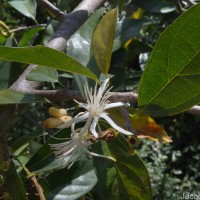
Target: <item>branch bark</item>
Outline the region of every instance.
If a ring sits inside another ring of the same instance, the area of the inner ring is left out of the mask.
[[[64,89],[62,90],[25,90],[20,92],[24,92],[28,94],[37,95],[50,99],[59,101],[62,100],[71,100],[75,99],[79,101],[84,101],[83,97],[82,97],[80,92],[78,91]],[[112,102],[120,101],[121,102],[137,103],[138,101],[138,94],[134,92],[109,92],[113,95],[108,99]],[[192,107],[188,110],[184,112],[189,113],[195,115],[200,115],[200,106],[197,105]]]

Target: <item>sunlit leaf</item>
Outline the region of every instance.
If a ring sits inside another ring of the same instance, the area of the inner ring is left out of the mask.
[[[133,127],[136,132],[137,137],[140,138],[145,138],[159,142],[172,142],[171,138],[169,138],[169,137],[164,129],[159,125],[155,122],[155,120],[141,111],[137,111],[133,114],[130,114],[130,117],[132,124]]]
[[[156,116],[173,115],[182,112],[199,103],[200,103],[200,86],[199,82],[200,76],[200,43],[198,42],[200,39],[200,4],[199,4],[189,9],[184,13],[162,33],[154,48],[154,49],[147,63],[146,68],[142,77],[139,88],[139,106],[143,108],[144,111],[152,115]]]
[[[139,19],[143,16],[144,10],[140,8],[138,8],[133,14],[131,17],[134,19]]]
[[[95,80],[98,80],[96,76],[89,70],[83,66],[78,62],[74,59],[66,55],[65,54],[51,48],[46,47],[42,46],[37,46],[21,47],[17,48],[7,47],[0,46],[0,60],[4,60],[20,62],[30,64],[34,64],[53,68],[73,73],[77,74],[81,74],[86,76]]]
[[[117,9],[112,9],[114,10],[109,11],[101,20],[96,29],[94,33],[92,42],[93,46],[94,55],[97,64],[102,73],[103,73],[107,76],[110,65],[112,50],[115,32],[115,29],[117,21],[118,11]]]

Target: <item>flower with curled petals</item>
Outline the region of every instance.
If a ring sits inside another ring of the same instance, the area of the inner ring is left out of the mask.
[[[85,109],[85,112],[82,112],[77,115],[72,119],[68,121],[57,127],[58,128],[66,128],[71,126],[72,134],[74,131],[75,124],[83,121],[87,121],[86,122],[84,126],[80,131],[80,135],[83,135],[87,131],[91,132],[97,139],[99,135],[96,130],[96,127],[100,119],[102,119],[106,121],[109,125],[117,131],[123,134],[128,135],[132,135],[134,134],[120,127],[110,118],[106,112],[107,109],[124,106],[127,106],[128,104],[122,102],[118,102],[110,103],[108,99],[113,95],[109,93],[110,89],[108,89],[108,85],[109,79],[107,78],[101,85],[99,89],[97,89],[97,84],[94,89],[94,90],[88,88],[88,85],[85,86],[85,89],[86,103],[82,103],[75,100],[75,102],[79,104],[79,107]]]
[[[107,109],[115,108],[116,107],[127,106],[128,104],[120,102],[110,103],[109,98],[111,97],[111,93],[109,93],[110,89],[108,89],[108,85],[109,79],[106,79],[97,90],[97,84],[94,89],[94,90],[86,85],[85,88],[86,103],[82,103],[75,100],[76,103],[78,103],[79,107],[85,109],[85,112],[81,112],[77,114],[74,118],[69,118],[65,121],[62,120],[61,124],[56,125],[56,128],[62,129],[64,128],[71,127],[71,138],[64,142],[56,144],[50,144],[51,147],[55,154],[57,159],[58,159],[65,165],[69,165],[69,167],[84,153],[93,156],[105,158],[115,161],[116,160],[112,157],[97,154],[88,150],[90,146],[93,142],[89,136],[93,136],[94,138],[101,139],[102,135],[96,131],[96,127],[100,119],[104,120],[114,129],[112,132],[115,130],[123,134],[130,136],[134,134],[120,127],[110,118],[106,112]],[[63,116],[68,116],[62,109],[57,110],[50,108],[50,114],[59,118]],[[80,122],[85,122],[84,126],[78,129],[75,129],[75,125]],[[109,137],[108,135],[104,137]],[[56,114],[59,113],[59,116]],[[113,137],[113,134],[110,136]]]

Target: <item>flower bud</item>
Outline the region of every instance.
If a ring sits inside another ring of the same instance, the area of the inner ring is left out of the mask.
[[[59,109],[54,107],[50,107],[48,111],[49,111],[49,114],[55,117],[58,117],[59,118],[63,116],[67,115],[67,111],[64,109]]]
[[[59,118],[49,118],[44,121],[44,124],[45,128],[57,128],[59,126],[72,119],[72,117],[68,116],[63,116]]]

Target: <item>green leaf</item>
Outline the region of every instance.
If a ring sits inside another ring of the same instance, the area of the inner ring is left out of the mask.
[[[14,91],[7,89],[3,90],[0,90],[0,104],[13,104],[20,103],[20,104],[24,103],[39,102],[44,101],[44,99],[40,97],[32,95],[22,93]]]
[[[99,74],[98,66],[97,68],[95,61],[94,63],[93,53],[91,50],[91,42],[94,31],[105,9],[104,8],[96,11],[76,32],[68,41],[67,46],[67,54],[72,57],[74,58],[78,61],[83,65],[92,71],[97,75]],[[82,96],[84,97],[84,86],[88,81],[86,77],[79,75],[74,75],[75,79]]]
[[[70,200],[75,200],[87,193],[94,187],[97,182],[97,179],[95,173],[93,169],[92,161],[90,160],[81,160],[81,161],[74,163],[71,168],[67,168],[59,170],[55,172],[54,172],[48,176],[46,178],[49,183],[51,187],[51,190],[47,198],[49,200],[61,200],[65,199]]]
[[[200,78],[200,43],[198,42],[200,39],[200,4],[199,4],[189,9],[183,14],[171,25],[164,31],[157,42],[151,55],[147,63],[146,68],[141,80],[139,90],[139,106],[143,107],[144,111],[155,116],[173,115],[179,113],[188,109],[194,105],[200,103],[200,86],[199,82]]]
[[[26,192],[23,185],[21,180],[19,176],[18,175],[13,162],[11,160],[10,163],[10,167],[8,173],[6,177],[6,184],[8,187],[8,189],[10,193],[13,198],[11,199],[20,200],[28,200],[28,198],[26,194]]]
[[[0,89],[7,89],[10,85],[11,81],[10,79],[14,78],[13,74],[12,73],[12,67],[11,62],[0,61]],[[11,46],[13,45],[13,41],[12,37],[8,38],[7,39],[5,45],[6,46]],[[12,76],[11,78],[10,74],[12,74]]]
[[[31,80],[39,81],[43,82],[41,81],[50,82],[58,82],[58,74],[56,70],[57,69],[54,69],[46,67],[41,66],[37,66],[36,69],[35,67],[27,77],[26,75],[26,79]]]
[[[101,20],[96,29],[94,33],[92,42],[93,46],[94,55],[97,64],[102,73],[103,73],[107,76],[108,76],[108,72],[110,65],[112,51],[114,38],[115,33],[115,29],[117,21],[118,12],[117,8],[108,12]]]
[[[5,89],[9,87],[10,73],[10,71],[11,63],[9,62],[0,61],[0,89]]]
[[[23,34],[23,36],[18,45],[20,46],[18,47],[21,47],[26,46],[31,44],[30,42],[32,38],[34,38],[36,34],[40,31],[44,30],[45,27],[37,27],[35,28],[31,28],[33,29],[29,30]]]
[[[134,2],[137,6],[142,8],[147,11],[157,13],[168,13],[176,10],[176,7],[174,3],[166,1],[156,0],[147,0],[149,1],[143,0],[134,0]]]
[[[124,189],[124,187],[120,180],[113,161],[104,158],[94,157],[93,158],[93,162],[98,180],[95,190],[100,200],[117,200],[121,198],[122,199],[129,199],[128,194]],[[99,142],[99,143],[92,145],[92,151],[102,155],[107,155],[111,156],[106,142]]]
[[[126,140],[120,135],[118,135],[115,139],[107,143],[112,156],[116,159],[116,164],[115,162],[117,172],[120,178],[121,183],[123,184],[124,188],[128,194],[130,200],[150,200],[152,199],[151,194],[151,188],[149,176],[147,170],[142,161],[136,153],[133,155],[128,151],[130,151],[129,146]]]
[[[36,9],[37,5],[35,1],[36,0],[18,0],[16,1],[12,1],[8,2],[11,6],[25,16],[30,18],[34,20],[35,22],[36,20]]]
[[[99,9],[74,33],[70,38],[67,43],[67,50],[68,48],[67,54],[72,57],[76,59],[79,62],[86,67],[87,66],[92,68],[92,66],[88,66],[90,60],[92,56],[91,46],[91,42],[94,31],[105,9]]]
[[[98,81],[97,77],[89,70],[82,65],[74,59],[66,55],[65,54],[51,48],[46,47],[42,46],[37,46],[21,47],[17,48],[7,47],[0,46],[0,60],[4,60],[20,62],[29,64],[29,63],[53,68],[65,71],[77,74],[81,74]]]

